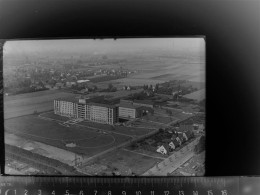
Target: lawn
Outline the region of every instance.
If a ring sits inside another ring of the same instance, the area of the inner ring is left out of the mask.
[[[81,126],[74,125],[69,127],[65,127],[61,125],[57,122],[53,121],[44,120],[34,115],[26,116],[5,120],[5,129],[6,131],[31,140],[40,142],[56,147],[71,151],[79,154],[83,154],[88,157],[92,156],[98,153],[129,140],[131,138],[128,136],[121,135],[115,134],[105,134],[102,132],[85,127]],[[65,147],[69,143],[75,143],[77,147]]]

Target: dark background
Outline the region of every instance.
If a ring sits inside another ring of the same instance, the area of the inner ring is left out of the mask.
[[[260,43],[260,1],[245,0],[241,1],[235,0],[224,1],[212,0],[182,0],[178,1],[168,0],[91,0],[87,1],[71,0],[11,0],[0,2],[0,39],[11,39],[32,38],[37,39],[63,37],[77,38],[88,37],[152,36],[156,37],[167,36],[181,36],[206,35],[206,115],[207,119],[206,128],[206,175],[210,176],[245,175],[260,175]],[[4,146],[3,141],[0,146]]]

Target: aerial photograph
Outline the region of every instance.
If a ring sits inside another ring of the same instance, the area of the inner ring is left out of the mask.
[[[205,176],[205,153],[206,127],[205,123],[206,113],[205,109],[206,71],[206,43],[204,37],[175,37],[171,38],[142,38],[92,39],[12,40],[6,41],[3,48],[4,126],[5,160],[5,175],[53,175],[86,176]]]

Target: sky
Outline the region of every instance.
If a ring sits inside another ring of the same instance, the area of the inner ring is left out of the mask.
[[[23,54],[27,55],[32,54],[36,54],[54,52],[80,52],[78,53],[85,52],[102,53],[111,51],[115,52],[120,51],[133,51],[147,49],[151,48],[154,49],[165,49],[171,51],[180,50],[184,50],[205,51],[205,42],[203,38],[126,38],[124,39],[116,39],[118,40],[110,39],[102,39],[104,40],[96,39],[97,40],[89,39],[71,39],[49,40],[27,40],[11,41],[7,41],[4,46],[4,55],[13,54],[11,55],[19,54]]]

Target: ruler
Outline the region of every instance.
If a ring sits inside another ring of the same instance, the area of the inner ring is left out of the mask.
[[[259,178],[237,177],[137,177],[139,178],[132,177],[56,177],[8,176],[0,176],[0,195],[238,195],[242,194],[249,195],[255,195],[260,194],[259,186],[260,182]]]

